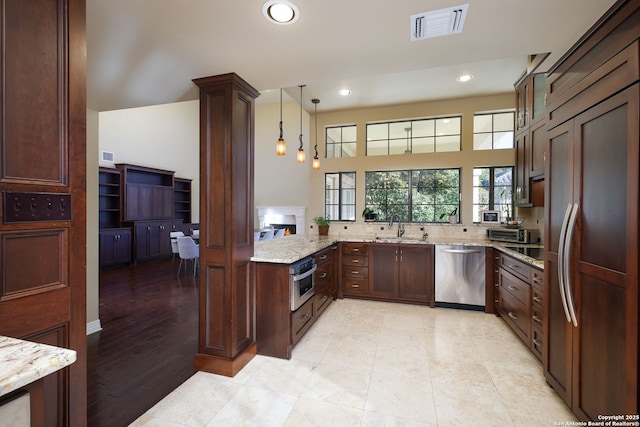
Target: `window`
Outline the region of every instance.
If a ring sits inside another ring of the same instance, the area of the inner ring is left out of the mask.
[[[501,212],[501,217],[509,216],[513,211],[513,167],[510,166],[506,167],[488,167],[474,168],[473,179],[473,222],[481,222],[480,212],[484,210],[497,210]]]
[[[515,115],[512,110],[511,112],[491,113],[478,113],[474,114],[474,133],[473,138],[474,150],[508,149],[514,147],[514,119]]]
[[[325,173],[325,216],[332,220],[355,221],[355,201],[356,189],[355,185],[356,179],[356,172],[338,172],[334,173]]]
[[[367,156],[426,153],[453,151],[460,151],[461,143],[461,116],[438,118],[367,124]]]
[[[460,169],[423,169],[421,170],[387,171],[378,171],[366,172],[365,201],[366,206],[377,212],[379,220],[389,220],[393,214],[398,214],[403,222],[448,222],[447,215],[455,209],[459,210],[460,178]]]
[[[356,125],[347,125],[345,126],[335,126],[327,127],[325,131],[326,153],[326,158],[352,157],[356,157]]]

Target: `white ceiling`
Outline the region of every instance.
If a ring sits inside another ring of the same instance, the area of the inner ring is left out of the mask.
[[[265,0],[87,0],[87,52],[88,108],[100,111],[144,106],[196,99],[199,95],[191,79],[231,72],[235,72],[261,92],[258,103],[278,102],[280,86],[298,101],[300,84],[304,84],[304,108],[313,111],[312,97],[320,99],[317,111],[323,111],[507,92],[525,69],[528,55],[543,52],[553,53],[542,67],[548,69],[613,4],[613,0],[468,0],[469,6],[463,33],[410,42],[410,15],[463,4],[454,0],[292,0],[300,10],[300,20],[293,25],[283,26],[271,24],[263,16],[261,10]],[[464,84],[455,80],[461,73],[472,73],[476,78]],[[352,95],[344,98],[336,93],[343,88],[352,89]]]

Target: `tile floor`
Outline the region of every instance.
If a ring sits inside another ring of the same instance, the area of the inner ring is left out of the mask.
[[[333,303],[294,349],[291,361],[257,355],[235,378],[198,372],[131,425],[138,426],[433,426],[443,427],[464,426],[553,426],[555,421],[577,420],[544,380],[541,364],[517,338],[500,318],[480,312],[345,299]]]

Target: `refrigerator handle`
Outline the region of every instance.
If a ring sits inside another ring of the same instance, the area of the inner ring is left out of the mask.
[[[559,239],[558,258],[558,285],[567,322],[571,322],[572,321],[567,304],[567,301],[565,293],[565,270],[564,263],[566,243],[566,233],[570,215],[572,210],[572,204],[569,203],[566,210],[562,223]]]
[[[568,226],[566,239],[567,243],[565,247],[565,254],[563,258],[565,268],[565,281],[567,305],[568,305],[572,323],[576,328],[578,324],[573,301],[570,276],[571,278],[570,269],[570,254],[574,229],[579,207],[578,203],[574,203],[573,209],[570,221]]]

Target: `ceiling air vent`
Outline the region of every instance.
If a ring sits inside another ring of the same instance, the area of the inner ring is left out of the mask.
[[[428,38],[454,34],[462,32],[468,8],[468,3],[464,5],[422,13],[411,16],[411,41],[421,40]]]

